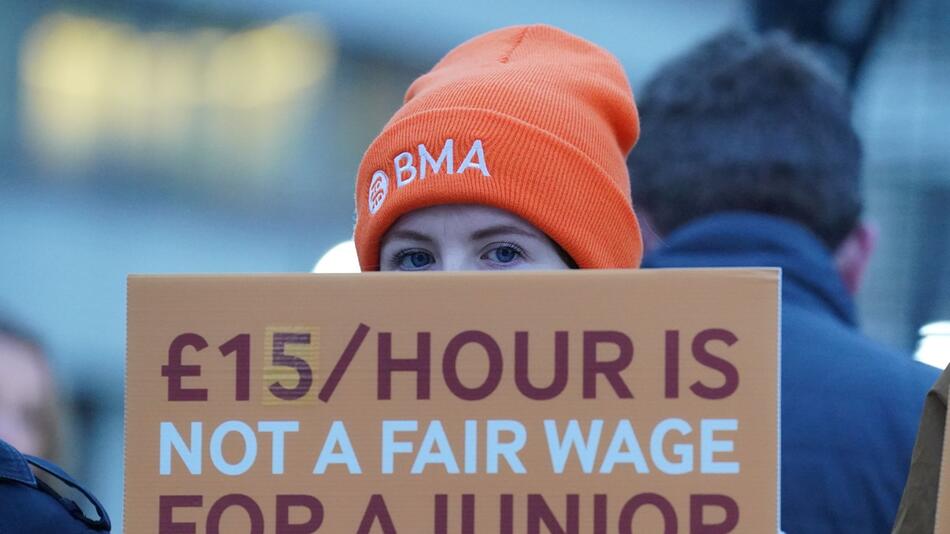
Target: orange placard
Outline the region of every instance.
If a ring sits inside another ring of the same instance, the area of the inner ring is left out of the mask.
[[[249,276],[133,276],[129,278],[125,480],[125,532],[262,534],[347,533],[751,533],[778,531],[779,356],[779,271],[771,269],[689,270]]]

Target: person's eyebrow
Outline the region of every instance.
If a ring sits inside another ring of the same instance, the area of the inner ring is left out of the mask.
[[[498,225],[474,231],[469,238],[473,241],[485,239],[505,234],[515,234],[535,238],[540,238],[540,235],[536,232],[513,225]]]
[[[426,234],[410,230],[395,230],[388,234],[388,237],[392,239],[401,239],[413,241],[420,241],[428,243],[434,243],[434,239]]]

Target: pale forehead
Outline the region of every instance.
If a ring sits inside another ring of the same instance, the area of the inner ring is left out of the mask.
[[[409,230],[420,232],[439,232],[455,228],[470,231],[479,227],[503,225],[516,227],[534,233],[540,233],[533,225],[516,215],[504,210],[488,206],[467,204],[443,205],[433,206],[413,211],[400,217],[389,231]]]

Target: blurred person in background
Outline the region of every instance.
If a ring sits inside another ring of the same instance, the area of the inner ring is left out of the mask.
[[[643,248],[637,221],[632,207],[625,158],[638,136],[637,114],[630,87],[619,61],[603,48],[549,25],[508,27],[481,35],[455,48],[408,89],[404,104],[369,147],[358,170],[356,189],[357,217],[354,238],[362,270],[443,271],[593,268],[637,268]]]
[[[850,101],[842,83],[809,53],[782,34],[757,35],[735,31],[718,35],[661,68],[637,98],[644,136],[629,160],[634,198],[645,230],[646,267],[728,267],[765,266],[782,268],[782,377],[781,526],[787,534],[862,534],[890,532],[904,484],[924,395],[937,377],[935,370],[877,345],[859,332],[854,299],[876,243],[876,230],[861,219],[861,143],[851,123]]]
[[[111,524],[108,515],[98,500],[51,460],[57,460],[60,455],[60,418],[55,382],[44,351],[37,337],[12,321],[0,318],[0,532],[28,532],[33,534],[110,532]],[[78,502],[96,512],[90,518]]]
[[[0,438],[6,441],[23,453],[37,456],[54,461],[61,461],[61,423],[59,402],[54,378],[45,353],[37,337],[24,328],[0,316]]]

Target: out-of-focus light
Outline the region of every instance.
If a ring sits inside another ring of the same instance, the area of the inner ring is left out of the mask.
[[[217,187],[219,179],[249,191],[278,185],[281,165],[293,140],[307,124],[307,115],[329,76],[337,53],[332,37],[316,17],[290,18],[251,28],[236,30],[211,26],[167,31],[148,31],[110,19],[56,11],[43,17],[27,31],[20,52],[21,107],[25,133],[42,164],[64,169],[82,169],[101,158],[151,166],[184,174],[189,180],[197,178]]]
[[[213,101],[236,108],[252,108],[276,104],[289,100],[315,86],[326,74],[330,67],[332,46],[326,34],[316,30],[319,26],[305,27],[288,21],[281,22],[235,34],[221,41],[212,52],[207,73],[208,95]]]
[[[944,370],[950,363],[950,321],[941,321],[924,325],[919,332],[921,337],[915,355],[915,359],[921,362]]]
[[[356,273],[360,272],[360,268],[357,254],[354,242],[351,239],[338,244],[331,248],[322,256],[313,269],[313,273]]]

